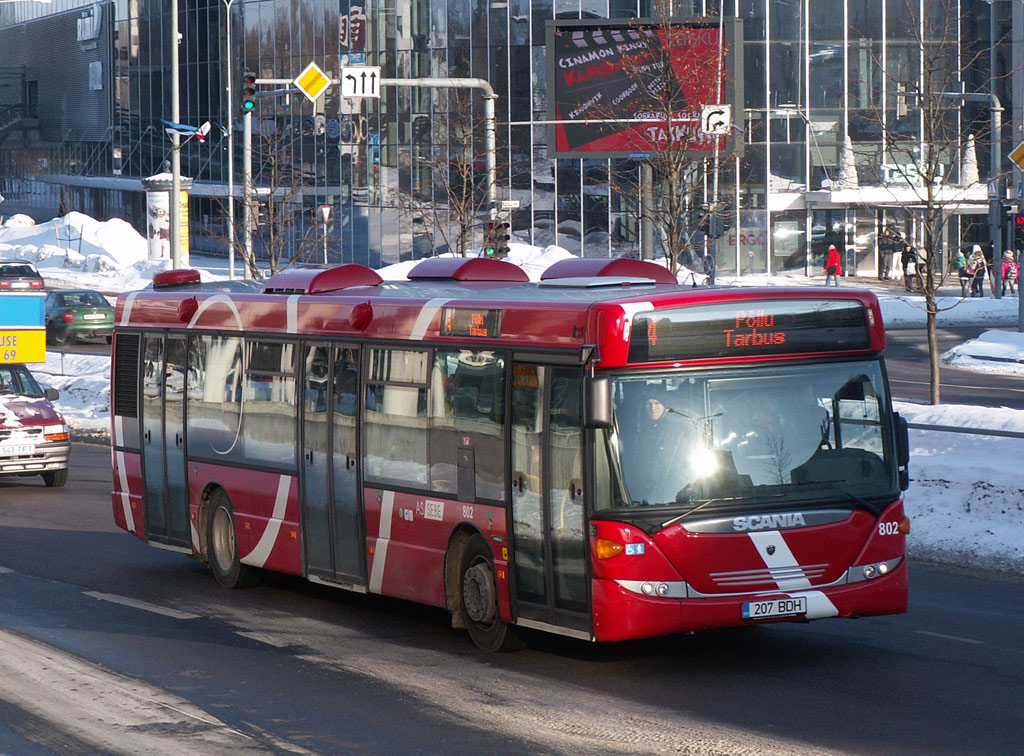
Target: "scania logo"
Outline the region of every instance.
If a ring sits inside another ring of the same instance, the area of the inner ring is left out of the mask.
[[[735,532],[743,532],[769,530],[776,530],[801,527],[807,526],[802,512],[790,513],[744,516],[733,518],[732,527]]]

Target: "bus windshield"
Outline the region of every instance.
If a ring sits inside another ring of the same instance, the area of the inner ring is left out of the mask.
[[[689,510],[762,505],[778,508],[780,501],[801,502],[828,501],[880,510],[897,489],[889,404],[879,360],[861,360],[825,363],[621,376],[612,379],[613,420],[611,428],[598,434],[596,509],[665,509],[685,515]]]

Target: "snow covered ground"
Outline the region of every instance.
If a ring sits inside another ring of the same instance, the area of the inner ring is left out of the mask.
[[[913,526],[907,545],[912,556],[975,569],[991,567],[1024,575],[1024,479],[1016,466],[1024,456],[1024,439],[911,429],[911,484],[904,501]],[[0,259],[24,259],[36,263],[49,285],[89,287],[110,293],[141,288],[169,264],[164,261],[148,261],[146,241],[125,222],[117,219],[102,223],[73,212],[63,218],[37,225],[19,215],[7,220],[0,230]],[[62,392],[58,405],[79,437],[106,434],[109,423],[109,357],[49,354],[46,364],[30,366],[41,382]],[[992,330],[950,351],[943,360],[960,368],[1019,374],[1024,373],[1024,333]],[[896,405],[910,423],[1024,432],[1024,411],[953,405],[931,406],[899,401]],[[1018,325],[1018,299],[966,299],[940,298],[941,323],[1012,327]],[[843,285],[872,287],[880,297],[886,326],[923,328],[923,298],[898,294],[870,279],[847,278]],[[509,258],[536,280],[547,266],[571,254],[558,247],[539,248],[513,242]],[[741,285],[816,285],[820,279],[747,277],[719,282]],[[226,261],[194,257],[191,264],[201,270],[204,279],[227,278]],[[380,271],[385,278],[402,278],[413,263],[403,263]]]

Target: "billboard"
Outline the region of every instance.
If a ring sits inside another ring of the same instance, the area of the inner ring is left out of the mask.
[[[717,148],[731,153],[743,147],[739,129],[733,128],[729,136],[718,136],[702,131],[701,114],[705,105],[731,104],[734,121],[742,119],[742,26],[738,18],[669,20],[645,19],[556,20],[547,22],[549,151],[553,157],[624,157],[672,148],[706,154]]]

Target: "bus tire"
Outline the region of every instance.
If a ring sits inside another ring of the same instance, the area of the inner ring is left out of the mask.
[[[474,644],[485,651],[498,652],[517,650],[524,645],[515,627],[501,619],[498,602],[498,594],[491,550],[483,537],[477,534],[469,539],[462,551],[459,570],[460,588],[460,609],[463,622]]]
[[[254,585],[257,581],[257,574],[253,568],[241,564],[239,558],[237,532],[230,499],[222,489],[216,489],[210,496],[207,526],[208,563],[218,583],[227,588],[232,589]]]

